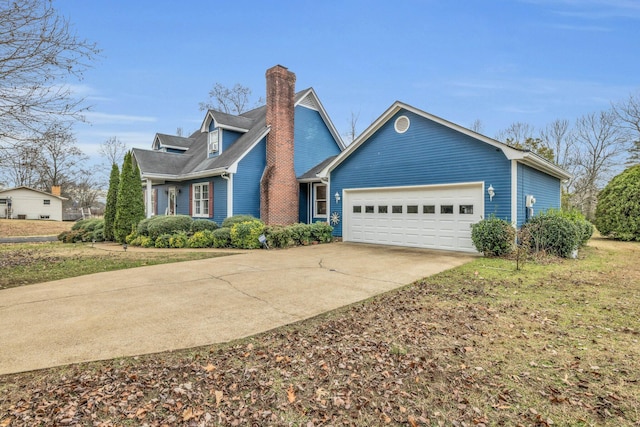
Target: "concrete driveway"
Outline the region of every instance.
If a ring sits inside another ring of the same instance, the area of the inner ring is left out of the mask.
[[[472,259],[472,255],[395,247],[342,243],[336,243],[279,250],[258,250],[225,257],[102,273],[0,291],[0,375],[87,361],[99,360],[207,345],[249,336],[347,305],[410,283],[416,280],[462,264]]]

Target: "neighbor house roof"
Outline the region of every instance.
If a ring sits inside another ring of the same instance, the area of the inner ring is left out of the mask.
[[[491,145],[501,150],[509,160],[515,160],[563,180],[571,178],[570,174],[560,167],[550,162],[529,150],[524,150],[515,148],[503,143],[421,110],[399,101],[396,101],[375,121],[342,152],[333,161],[328,164],[318,173],[318,177],[324,178],[341,163],[352,153],[356,150],[396,114],[399,110],[406,110],[432,121],[478,140]]]
[[[143,178],[173,180],[195,179],[202,177],[218,175],[225,173],[235,173],[239,161],[258,143],[268,134],[270,129],[266,124],[266,106],[262,106],[237,116],[213,110],[208,110],[200,129],[187,138],[161,134],[157,134],[153,142],[159,141],[163,146],[172,147],[188,147],[184,153],[172,153],[134,148],[133,153]],[[216,126],[243,133],[235,142],[228,147],[218,156],[209,159],[207,149],[207,134],[211,121],[215,122]],[[313,89],[309,88],[295,94],[294,105],[301,105],[318,111],[341,149],[345,149],[343,142],[324,109]]]
[[[52,194],[52,193],[47,192],[39,190],[26,186],[19,186],[12,188],[0,189],[0,194],[18,190],[27,190],[35,192],[44,195],[62,200],[68,200],[68,198]]]

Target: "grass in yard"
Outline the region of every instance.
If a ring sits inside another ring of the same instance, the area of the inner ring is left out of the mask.
[[[0,425],[166,425],[412,425],[512,425],[631,426],[640,424],[640,306],[640,244],[594,239],[578,260],[553,260],[538,264],[527,262],[521,271],[515,271],[515,261],[479,258],[468,264],[397,290],[316,318],[228,344],[72,366],[0,377]]]
[[[75,223],[73,222],[50,221],[44,220],[14,220],[0,219],[0,237],[13,237],[36,236],[44,236],[57,235],[64,231],[69,231]]]
[[[229,254],[220,252],[208,251],[173,250],[147,251],[134,249],[126,252],[122,250],[103,250],[99,244],[94,247],[90,244],[65,244],[58,242],[50,243],[16,244],[0,244],[0,268],[3,272],[0,276],[0,290],[8,288],[101,272],[118,270],[143,266],[211,258]]]

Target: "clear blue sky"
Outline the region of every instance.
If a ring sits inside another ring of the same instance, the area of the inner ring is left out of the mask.
[[[87,117],[91,125],[76,125],[77,142],[85,152],[94,156],[99,143],[115,135],[130,147],[150,148],[155,132],[174,134],[179,126],[189,133],[198,128],[204,116],[197,104],[208,99],[208,90],[217,82],[232,87],[236,82],[251,88],[255,99],[265,94],[264,70],[279,63],[297,74],[297,90],[313,86],[339,132],[347,132],[351,112],[359,114],[358,131],[362,131],[397,99],[468,128],[478,118],[485,134],[491,137],[517,120],[540,128],[558,117],[573,120],[583,114],[602,110],[640,90],[640,0],[502,0],[292,1],[56,0],[54,6],[71,21],[78,36],[97,42],[103,53],[76,89],[93,106]]]

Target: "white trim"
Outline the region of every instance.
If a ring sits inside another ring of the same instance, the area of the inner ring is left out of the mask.
[[[511,222],[513,227],[517,228],[518,199],[517,194],[518,196],[518,178],[517,167],[518,163],[516,160],[512,160],[511,163]]]
[[[248,154],[263,138],[267,136],[270,130],[270,127],[267,127],[256,139],[244,152],[232,165],[227,168],[230,173],[236,173],[238,165]]]
[[[192,197],[191,216],[197,218],[210,218],[213,214],[210,212],[208,212],[212,195],[209,190],[211,182],[204,181],[204,182],[191,183],[192,189]],[[202,188],[206,188],[208,196],[206,200],[206,205],[207,213],[202,213],[202,201],[206,199],[201,198],[196,200],[195,196],[196,195],[195,188],[196,186],[200,186],[200,195],[202,196],[203,191]],[[196,201],[200,202],[201,213],[196,213]]]
[[[538,170],[545,172],[560,179],[568,179],[572,176],[559,167],[551,163],[539,156],[529,151],[524,151],[513,148],[503,143],[485,136],[436,116],[418,109],[402,102],[396,101],[353,142],[317,175],[324,178],[353,152],[385,124],[399,111],[403,109],[425,118],[439,124],[500,149],[509,160],[519,160]]]
[[[312,184],[312,207],[313,209],[312,214],[312,218],[328,218],[328,212],[330,209],[330,195],[328,192],[329,189],[327,184],[321,182],[317,182]],[[321,186],[325,187],[325,200],[324,198],[325,206],[325,214],[321,214],[317,212],[317,188]]]
[[[146,217],[150,219],[153,215],[152,195],[153,187],[151,179],[147,179],[146,182],[146,209],[147,213]]]
[[[228,125],[221,124],[216,121],[213,113],[209,110],[205,116],[200,129],[201,133],[209,132],[209,124],[213,121],[215,128],[220,128],[228,130],[235,131],[242,133],[245,133],[249,131],[249,129],[242,128]],[[241,115],[236,117],[242,117]]]
[[[406,115],[402,115],[397,118],[396,119],[394,123],[394,129],[398,134],[402,134],[406,132],[407,132],[410,127],[410,120]],[[399,128],[399,123],[401,120],[406,122],[406,126],[403,130]]]

